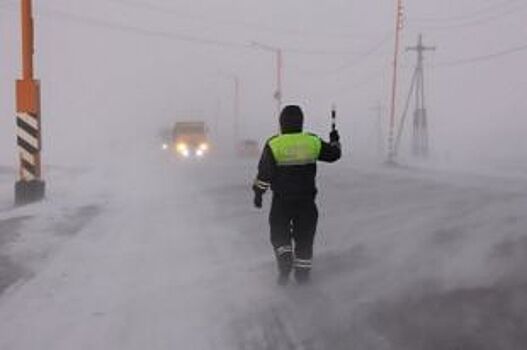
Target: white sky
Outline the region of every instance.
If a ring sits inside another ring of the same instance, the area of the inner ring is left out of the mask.
[[[393,50],[394,1],[278,0],[194,0],[190,1],[148,0],[36,0],[35,5],[37,36],[37,73],[42,82],[45,161],[52,164],[98,159],[101,155],[152,147],[158,129],[184,116],[208,120],[212,128],[218,115],[220,139],[227,140],[232,136],[233,74],[239,76],[242,86],[241,98],[242,134],[262,141],[276,130],[275,106],[272,96],[274,88],[274,58],[271,52],[241,47],[253,41],[284,47],[284,101],[305,105],[309,129],[326,136],[330,104],[338,103],[341,131],[347,142],[352,134],[357,154],[370,154],[375,148],[373,106],[379,102],[388,106],[391,55]],[[405,4],[406,22],[402,45],[414,45],[419,32],[423,32],[426,44],[437,46],[437,52],[427,55],[427,86],[430,127],[435,153],[441,155],[526,157],[527,102],[524,96],[527,86],[527,75],[524,68],[527,50],[481,62],[454,66],[441,66],[442,62],[487,55],[527,44],[527,3],[523,0],[407,0]],[[0,164],[16,165],[14,81],[20,74],[19,14],[14,0],[0,0]],[[416,54],[403,52],[399,104],[404,101]],[[181,37],[235,44],[230,46],[189,42]],[[377,48],[370,56],[360,55]]]

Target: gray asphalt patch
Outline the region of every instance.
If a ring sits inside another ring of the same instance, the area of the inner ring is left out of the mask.
[[[65,219],[55,224],[54,230],[57,234],[70,236],[78,233],[93,219],[100,214],[102,209],[96,205],[88,205],[79,208],[74,212],[67,215]]]
[[[31,268],[18,261],[15,257],[10,256],[6,248],[7,243],[15,242],[21,233],[22,225],[25,221],[31,218],[30,216],[23,216],[0,221],[0,295],[9,287],[20,280],[25,278],[29,278],[32,274]],[[58,236],[72,236],[77,234],[102,211],[101,207],[94,205],[87,205],[76,209],[60,218],[57,222],[52,225],[51,232]],[[41,252],[36,253],[45,255],[54,249],[53,244],[55,243],[50,243],[48,247],[43,247]]]
[[[13,241],[18,237],[20,229],[24,221],[30,218],[30,216],[24,216],[20,217],[12,218],[0,221],[0,295],[11,285],[25,276],[27,272],[22,266],[13,262],[6,253],[2,253],[3,248],[9,243]]]
[[[9,257],[5,255],[0,255],[0,295],[10,286],[26,276],[28,273],[21,265],[13,263]]]
[[[243,350],[294,350],[298,348],[296,342],[293,338],[294,335],[288,333],[289,328],[284,319],[288,318],[283,316],[277,310],[269,309],[267,312],[257,315],[253,318],[248,318],[237,324],[233,327],[235,330],[235,337],[237,341],[236,349]]]
[[[527,284],[515,285],[501,282],[493,286],[462,289],[440,292],[440,291],[417,295],[408,294],[398,300],[380,303],[370,317],[371,325],[390,343],[390,348],[395,350],[426,349],[432,350],[439,349],[487,350],[502,349],[515,350],[525,349],[527,342]]]
[[[17,237],[20,228],[23,222],[30,218],[30,216],[21,216],[23,217],[18,217],[2,220],[0,222],[0,248],[7,243],[13,240]]]

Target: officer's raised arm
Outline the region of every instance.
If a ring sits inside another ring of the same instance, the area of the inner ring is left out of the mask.
[[[341,158],[341,149],[340,138],[339,134],[337,130],[333,130],[330,134],[330,143],[322,141],[321,148],[318,160],[326,162],[335,162]]]

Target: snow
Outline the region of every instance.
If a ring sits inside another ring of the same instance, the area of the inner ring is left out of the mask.
[[[256,162],[219,159],[187,164],[150,157],[94,170],[56,169],[50,176],[50,192],[45,202],[0,212],[0,224],[21,217],[22,223],[9,226],[17,234],[0,247],[0,256],[7,256],[28,271],[0,296],[0,349],[349,349],[351,344],[358,349],[443,349],[455,346],[465,349],[525,349],[527,299],[525,293],[527,282],[521,267],[527,262],[527,185],[522,179],[486,176],[433,169],[394,168],[348,163],[321,167],[319,176],[321,221],[317,238],[313,284],[302,288],[293,284],[285,288],[275,286],[275,268],[268,240],[267,211],[252,208],[250,185]],[[271,197],[265,197],[266,208]]]
[[[3,262],[0,275],[0,294],[11,284],[15,282],[21,282],[37,273],[39,269],[60,247],[66,238],[78,234],[102,209],[104,202],[99,195],[92,197],[85,194],[78,182],[81,171],[72,169],[49,169],[48,196],[45,201],[21,207],[14,207],[13,201],[15,176],[13,172],[8,172],[0,184],[2,191],[2,196],[5,200],[3,208],[0,208],[0,233],[2,238],[0,242],[0,256]],[[8,276],[2,284],[3,274]]]

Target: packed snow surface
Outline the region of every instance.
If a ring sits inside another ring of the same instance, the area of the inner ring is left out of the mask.
[[[318,201],[321,215],[315,250],[315,265],[311,285],[279,287],[275,283],[275,267],[268,239],[267,212],[270,199],[267,195],[264,210],[253,209],[250,187],[256,161],[212,160],[190,164],[154,158],[149,160],[101,169],[56,169],[49,174],[48,200],[22,208],[0,207],[0,350],[65,349],[334,349],[525,349],[527,345],[527,232],[527,182],[520,176],[510,177],[407,168],[351,165],[345,162],[320,168]],[[2,198],[10,198],[11,177],[2,173]]]

